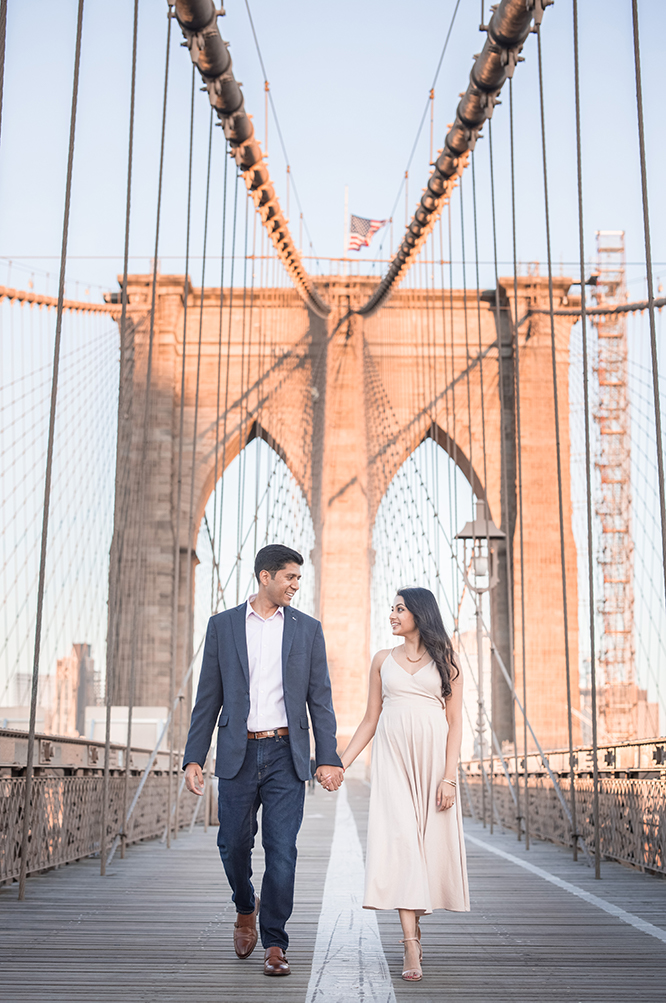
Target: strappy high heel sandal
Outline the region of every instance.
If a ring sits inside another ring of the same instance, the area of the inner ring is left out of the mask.
[[[402,973],[402,979],[406,981],[418,981],[422,979],[422,969],[420,967],[416,968],[404,969]],[[419,962],[422,962],[422,950],[419,936],[411,938],[406,938],[400,942],[404,944],[412,941],[418,943],[419,955]],[[419,932],[417,926],[417,932]]]

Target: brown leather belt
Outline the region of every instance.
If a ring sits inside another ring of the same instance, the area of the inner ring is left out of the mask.
[[[290,733],[288,727],[282,727],[274,730],[257,732],[247,732],[247,739],[261,739],[271,737],[286,736]]]

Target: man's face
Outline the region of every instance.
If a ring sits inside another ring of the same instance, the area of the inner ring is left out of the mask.
[[[260,571],[260,581],[265,590],[266,597],[274,604],[281,607],[289,606],[298,589],[301,576],[301,568],[296,562],[287,564],[284,568],[277,571],[272,579],[268,571]]]

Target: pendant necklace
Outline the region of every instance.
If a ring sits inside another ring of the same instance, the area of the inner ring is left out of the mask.
[[[427,652],[423,652],[421,656],[420,656],[416,659],[412,659],[407,656],[405,652],[405,656],[410,663],[414,664],[421,660]]]

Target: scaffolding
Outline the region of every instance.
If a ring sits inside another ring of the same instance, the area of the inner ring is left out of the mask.
[[[629,407],[626,314],[596,317],[598,390],[594,410],[594,418],[599,433],[597,454],[598,488],[596,511],[601,530],[598,563],[603,584],[598,609],[602,623],[598,661],[600,741],[630,740],[636,737],[639,695],[635,675],[633,571],[633,547],[631,527],[631,440]],[[597,248],[596,302],[598,306],[615,306],[626,302],[624,231],[597,231]]]

